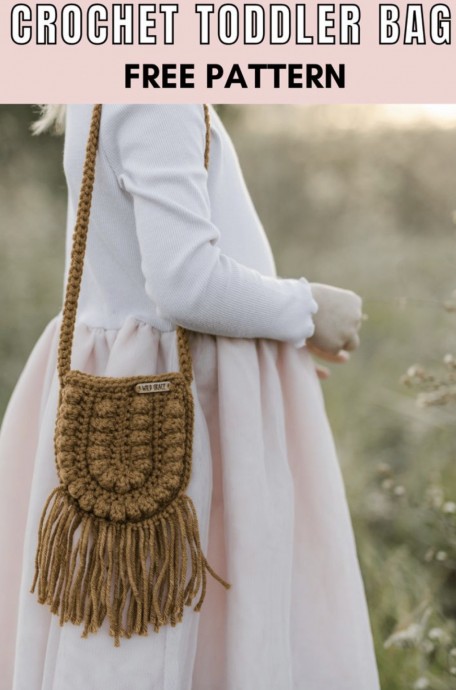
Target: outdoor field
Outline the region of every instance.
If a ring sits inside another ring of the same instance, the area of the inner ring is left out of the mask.
[[[279,276],[306,278],[353,289],[363,297],[367,318],[361,330],[361,346],[346,365],[331,365],[332,376],[322,384],[343,472],[366,589],[383,690],[455,690],[456,677],[456,106],[217,106],[234,144],[254,203],[273,249]],[[66,188],[62,165],[63,138],[49,135],[32,136],[28,129],[37,112],[30,106],[0,106],[0,203],[1,225],[0,278],[1,310],[0,351],[0,406],[2,414],[16,381],[38,336],[61,307],[66,216]]]

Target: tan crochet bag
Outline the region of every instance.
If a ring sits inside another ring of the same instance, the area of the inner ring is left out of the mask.
[[[191,498],[185,494],[191,474],[194,414],[194,407],[191,389],[192,363],[188,339],[184,328],[177,326],[176,331],[180,371],[154,375],[116,378],[96,376],[71,369],[71,354],[89,221],[102,105],[95,105],[93,109],[84,167],[61,325],[58,356],[60,393],[54,441],[56,467],[60,482],[47,499],[40,522],[32,593],[38,587],[38,602],[51,606],[51,612],[60,616],[60,623],[84,624],[83,637],[98,630],[107,615],[115,646],[120,646],[120,637],[130,638],[132,634],[147,635],[149,621],[157,632],[165,624],[175,625],[182,620],[184,605],[190,605],[201,588],[201,595],[193,610],[200,611],[206,593],[206,568],[226,589],[231,586],[212,570],[201,550],[197,516]],[[208,106],[204,105],[206,127],[205,168],[209,159],[210,127]]]

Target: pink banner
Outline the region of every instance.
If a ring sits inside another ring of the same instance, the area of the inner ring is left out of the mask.
[[[129,102],[304,103],[454,103],[456,82],[451,7],[443,4],[376,3],[370,0],[358,5],[353,3],[320,4],[171,2],[158,4],[49,3],[32,4],[4,2],[0,5],[1,97],[3,103],[56,102]]]

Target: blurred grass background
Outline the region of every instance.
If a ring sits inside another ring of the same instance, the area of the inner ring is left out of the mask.
[[[368,319],[363,327],[362,346],[348,365],[333,367],[332,376],[323,386],[345,479],[367,593],[383,690],[456,689],[456,469],[456,418],[452,407],[418,408],[412,391],[400,382],[401,375],[416,361],[439,373],[445,353],[455,353],[456,315],[442,306],[456,287],[456,160],[456,107],[376,106],[247,106],[218,106],[218,110],[233,139],[249,189],[272,246],[279,275],[325,282],[353,289],[362,295]],[[31,136],[28,128],[35,115],[31,106],[0,106],[0,204],[1,220],[0,285],[2,298],[0,344],[0,408],[3,413],[14,385],[35,341],[48,321],[60,310],[66,213],[66,186],[62,168],[63,138],[49,135]]]

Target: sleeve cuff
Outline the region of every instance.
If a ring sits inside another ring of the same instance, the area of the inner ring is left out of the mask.
[[[291,342],[296,348],[300,348],[304,346],[309,338],[312,337],[315,331],[315,324],[312,316],[318,312],[318,305],[313,296],[310,284],[305,277],[301,277],[297,280],[304,286],[303,294],[304,302],[307,307],[307,318],[305,318],[305,313],[304,311],[302,322],[303,320],[303,331],[299,337]]]

